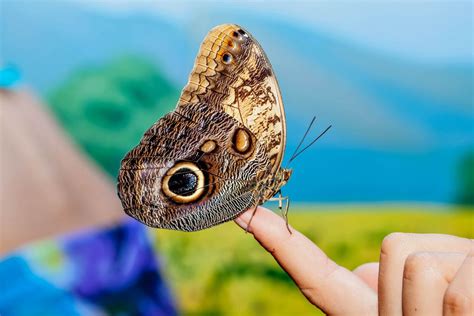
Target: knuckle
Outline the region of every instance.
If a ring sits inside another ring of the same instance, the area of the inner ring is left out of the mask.
[[[417,278],[421,278],[425,275],[431,271],[431,269],[426,269],[429,267],[434,267],[436,264],[436,258],[431,254],[427,252],[416,252],[418,253],[413,253],[408,256],[405,262],[403,276],[404,279],[413,281]]]
[[[450,290],[449,287],[444,296],[443,304],[444,306],[444,314],[451,315],[471,315],[473,311],[473,298],[471,298],[458,291]]]
[[[406,239],[407,234],[398,232],[393,232],[395,233],[391,233],[384,238],[381,245],[381,254],[385,255],[389,255],[391,253],[395,252]]]
[[[314,297],[316,294],[316,292],[314,288],[312,287],[304,287],[300,288],[300,290],[302,293],[308,300],[310,302],[313,304],[315,304],[315,300]]]
[[[336,272],[342,269],[340,266],[331,261],[330,260],[328,256],[326,259],[326,269],[324,273],[324,281],[326,281],[332,277]]]

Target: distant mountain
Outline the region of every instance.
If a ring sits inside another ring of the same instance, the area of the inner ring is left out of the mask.
[[[474,145],[473,129],[474,121],[472,94],[472,64],[422,64],[383,54],[321,32],[310,31],[283,20],[219,10],[207,12],[200,21],[192,21],[192,28],[178,25],[166,18],[145,14],[113,14],[90,10],[76,3],[8,1],[3,3],[2,25],[3,59],[17,63],[23,71],[25,81],[46,94],[68,77],[75,69],[87,65],[92,67],[121,55],[138,55],[152,61],[179,88],[185,83],[200,42],[209,28],[222,22],[236,22],[251,31],[264,47],[278,76],[287,112],[288,138],[288,151],[295,147],[312,115],[317,115],[319,123],[314,133],[330,124],[334,126],[329,133],[295,162],[295,173],[285,191],[296,201],[360,201],[405,200],[447,202],[454,198],[456,187],[456,166],[461,156]]]

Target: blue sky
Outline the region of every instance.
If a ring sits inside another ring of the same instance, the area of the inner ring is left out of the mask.
[[[287,20],[313,30],[324,31],[339,36],[402,58],[413,59],[426,62],[446,62],[461,63],[472,62],[473,58],[472,46],[473,34],[472,1],[290,1],[163,1],[106,1],[72,0],[97,10],[104,10],[121,15],[133,14],[137,12],[144,12],[156,15],[168,20],[179,23],[186,27],[190,24],[199,24],[199,20],[206,16],[206,12],[218,11],[225,17],[227,12],[247,12],[258,15],[275,17]]]

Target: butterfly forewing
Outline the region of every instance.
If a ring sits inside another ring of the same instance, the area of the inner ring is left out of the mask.
[[[183,89],[178,105],[182,107],[191,102],[206,102],[218,110],[226,112],[248,128],[266,147],[272,164],[271,173],[276,172],[280,166],[285,148],[286,132],[285,115],[279,86],[271,65],[264,51],[257,41],[245,30],[238,25],[226,24],[213,28],[207,35],[202,43],[187,85]]]

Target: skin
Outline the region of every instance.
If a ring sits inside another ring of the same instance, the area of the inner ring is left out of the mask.
[[[0,255],[4,255],[13,250],[29,242],[79,230],[93,226],[109,225],[120,220],[124,215],[113,184],[91,161],[79,152],[49,112],[46,105],[42,104],[34,95],[25,91],[12,91],[0,90]]]
[[[426,234],[393,233],[384,238],[381,247],[380,262],[363,264],[354,270],[350,271],[334,262],[315,244],[292,227],[290,235],[283,218],[260,206],[250,222],[253,209],[242,214],[234,221],[242,228],[249,231],[265,250],[269,252],[294,281],[308,301],[329,315],[473,315],[474,287],[474,240],[449,235]]]

